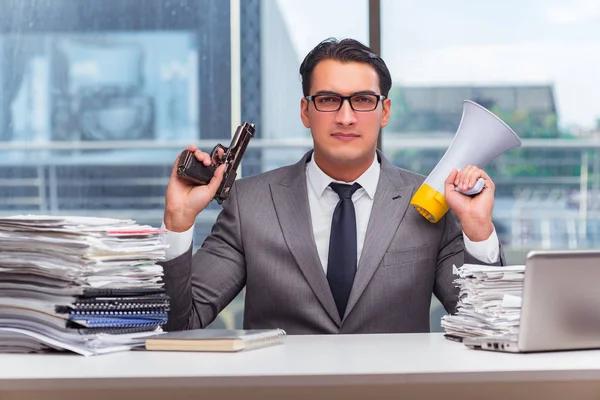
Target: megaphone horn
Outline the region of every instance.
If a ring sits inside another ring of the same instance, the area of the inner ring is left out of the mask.
[[[410,204],[422,215],[431,222],[438,222],[449,209],[444,194],[444,183],[453,168],[460,170],[468,165],[474,165],[482,169],[495,158],[506,151],[521,145],[521,141],[517,134],[504,122],[490,111],[475,102],[465,100],[463,104],[463,112],[458,129],[449,147],[442,158],[428,176],[411,200]]]

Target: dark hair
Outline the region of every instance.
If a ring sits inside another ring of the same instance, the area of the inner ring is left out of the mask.
[[[304,96],[310,95],[310,89],[313,70],[319,62],[326,60],[336,60],[344,63],[349,62],[356,62],[365,63],[373,67],[378,75],[381,94],[387,96],[392,85],[390,73],[384,61],[369,48],[356,40],[352,39],[344,39],[340,41],[334,38],[328,38],[320,43],[312,50],[306,56],[301,65],[299,70],[302,81],[302,88]]]

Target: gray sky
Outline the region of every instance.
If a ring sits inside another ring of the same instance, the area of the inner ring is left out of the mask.
[[[389,67],[395,84],[434,85],[447,85],[552,84],[555,89],[555,96],[561,127],[593,128],[600,117],[600,0],[505,0],[501,2],[470,0],[382,0],[382,55]],[[363,42],[368,43],[368,8],[366,0],[277,0],[290,31],[299,59],[321,40],[329,36],[355,38]]]

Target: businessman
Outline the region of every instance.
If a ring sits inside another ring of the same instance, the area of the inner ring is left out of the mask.
[[[209,185],[194,187],[179,179],[174,168],[167,188],[164,222],[170,247],[164,267],[166,291],[172,299],[167,331],[206,327],[246,286],[244,321],[245,329],[282,328],[289,334],[333,334],[403,332],[429,332],[429,312],[431,296],[435,294],[448,312],[454,312],[459,292],[453,284],[452,266],[467,263],[503,264],[503,254],[491,219],[494,200],[494,183],[484,171],[472,166],[451,173],[445,183],[445,196],[451,210],[436,224],[430,223],[408,204],[424,177],[391,165],[376,148],[379,131],[388,124],[392,103],[387,96],[391,86],[390,72],[383,60],[358,41],[328,39],[316,46],[299,66],[304,97],[300,101],[300,119],[311,132],[315,148],[295,164],[236,181],[210,234],[198,250],[192,255],[192,230],[196,217],[212,199],[222,179],[224,166],[219,167]],[[454,185],[468,190],[480,176],[486,180],[485,188],[478,196],[470,197],[454,191]],[[209,155],[190,145],[198,160],[210,165]]]

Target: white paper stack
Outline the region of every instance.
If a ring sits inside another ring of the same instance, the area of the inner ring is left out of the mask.
[[[519,327],[523,286],[525,269],[525,265],[511,266],[493,266],[469,264],[465,264],[454,271],[459,277],[454,281],[460,290],[456,314],[443,316],[441,323],[446,333],[461,337],[495,336],[500,337],[516,337]]]
[[[155,262],[163,260],[166,246],[162,237],[165,231],[137,224],[132,220],[86,217],[65,217],[28,215],[0,218],[0,352],[37,352],[51,350],[68,350],[87,355],[99,354],[127,349],[144,343],[146,337],[161,332],[161,325],[166,324],[169,302],[162,286],[162,267]]]

